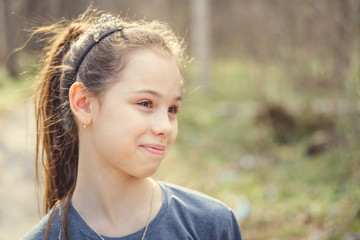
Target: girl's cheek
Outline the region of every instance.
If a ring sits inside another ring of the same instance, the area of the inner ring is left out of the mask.
[[[176,140],[178,133],[178,126],[177,121],[173,128],[172,138],[172,142],[174,142]]]

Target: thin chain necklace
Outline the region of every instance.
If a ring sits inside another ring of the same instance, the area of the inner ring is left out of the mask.
[[[153,188],[152,194],[152,198],[149,213],[146,226],[143,233],[141,240],[144,240],[149,226],[152,212],[154,200],[155,184],[153,180],[151,178],[152,184],[152,190]],[[99,237],[101,240],[105,240],[99,233],[88,224],[84,218],[75,207],[73,204],[73,206],[74,208],[81,218],[86,224],[89,228],[93,230]]]

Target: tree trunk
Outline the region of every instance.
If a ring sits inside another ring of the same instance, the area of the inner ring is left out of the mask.
[[[209,15],[210,9],[210,0],[193,0],[191,5],[192,9],[192,19],[191,34],[192,44],[193,48],[192,51],[195,56],[195,60],[197,64],[197,79],[200,79],[201,86],[205,92],[209,90],[209,85],[210,55],[210,23],[211,19]]]
[[[15,54],[12,54],[13,51],[15,46],[13,44],[13,36],[15,36],[16,27],[12,25],[15,22],[11,20],[11,15],[10,0],[3,0],[3,4],[4,8],[3,7],[5,23],[4,25],[5,35],[6,56],[5,65],[6,69],[11,76],[17,76],[19,72],[18,73],[17,64],[17,58]]]

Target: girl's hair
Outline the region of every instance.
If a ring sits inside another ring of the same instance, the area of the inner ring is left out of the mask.
[[[70,240],[67,222],[67,214],[72,194],[76,184],[78,160],[78,149],[79,143],[77,125],[69,105],[69,89],[75,81],[82,82],[88,91],[95,96],[101,96],[114,82],[115,77],[125,68],[129,54],[139,49],[148,49],[158,51],[176,60],[180,68],[184,65],[183,44],[165,24],[154,21],[150,22],[142,21],[137,22],[116,18],[116,24],[121,23],[123,29],[107,36],[93,46],[81,63],[76,74],[74,70],[81,56],[89,45],[93,42],[95,37],[115,28],[114,16],[107,21],[96,22],[102,13],[90,7],[86,12],[73,21],[62,20],[52,25],[38,28],[32,34],[42,34],[46,44],[43,53],[43,67],[39,75],[40,83],[35,94],[35,107],[37,134],[36,147],[36,174],[39,179],[41,166],[44,171],[45,185],[44,202],[45,212],[49,212],[52,208],[61,202],[61,228],[63,232],[62,236]],[[54,211],[49,218],[45,239],[48,237],[49,227]]]

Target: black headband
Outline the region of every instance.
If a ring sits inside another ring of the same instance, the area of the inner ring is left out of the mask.
[[[104,38],[113,33],[118,31],[122,31],[124,27],[122,25],[121,27],[110,30],[104,33],[97,37],[94,36],[94,41],[90,43],[83,53],[82,54],[79,59],[76,65],[74,72],[74,79],[76,79],[76,76],[78,71],[80,67],[82,62],[90,50],[99,42]]]

